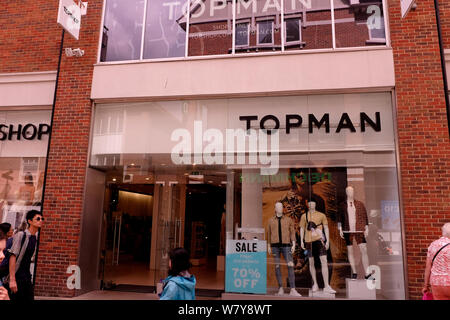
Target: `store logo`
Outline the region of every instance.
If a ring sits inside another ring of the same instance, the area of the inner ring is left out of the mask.
[[[16,137],[17,140],[21,140],[22,138],[26,140],[32,140],[36,139],[41,140],[43,136],[49,134],[50,130],[50,126],[47,124],[43,124],[35,125],[30,123],[25,125],[19,124],[20,125],[9,124],[11,125],[0,124],[0,141],[9,140],[13,140],[13,137]]]
[[[194,121],[194,134],[193,139],[189,130],[182,128],[174,130],[171,136],[171,141],[178,142],[172,149],[171,154],[171,158],[174,164],[178,165],[185,164],[211,164],[223,165],[246,164],[246,157],[248,160],[248,164],[265,166],[260,169],[261,175],[273,175],[278,172],[279,164],[279,137],[278,130],[258,130],[250,129],[246,131],[242,129],[226,129],[224,136],[221,130],[211,128],[204,131],[202,121]]]
[[[308,114],[308,124],[309,134],[313,133],[315,127],[318,131],[321,127],[325,127],[325,132],[330,133],[330,113],[326,113],[319,119],[313,114]],[[375,120],[369,117],[365,112],[361,112],[359,116],[360,131],[365,132],[368,125],[376,132],[381,132],[381,119],[380,112],[375,112]],[[259,121],[259,127],[268,131],[268,135],[280,128],[280,120],[275,115],[264,115]],[[301,115],[297,114],[287,114],[285,117],[285,133],[290,135],[291,129],[301,127],[303,123],[303,119]],[[342,114],[336,128],[335,133],[339,133],[343,130],[346,129],[351,132],[355,132],[357,131],[354,124],[354,119],[353,122],[347,112]],[[240,116],[239,119],[246,123],[246,129],[248,130],[253,126],[251,121],[258,121],[258,116],[254,115],[248,116]]]

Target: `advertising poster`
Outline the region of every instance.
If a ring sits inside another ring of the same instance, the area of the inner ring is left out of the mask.
[[[227,240],[226,251],[226,281],[225,291],[228,292],[266,294],[267,286],[267,275],[266,269],[267,258],[266,260],[267,245],[266,241],[252,240]]]

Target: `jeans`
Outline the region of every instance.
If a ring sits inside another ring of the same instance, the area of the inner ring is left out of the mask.
[[[288,265],[288,271],[289,285],[291,289],[296,287],[295,286],[295,280],[293,259],[291,251],[291,246],[287,247],[277,247],[273,246],[271,249],[275,259],[275,266],[276,276],[278,283],[279,287],[282,287],[282,282],[280,266],[280,258],[281,254],[282,254]]]

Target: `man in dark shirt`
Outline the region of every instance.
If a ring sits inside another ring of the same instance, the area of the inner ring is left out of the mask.
[[[8,284],[11,300],[20,301],[29,301],[34,299],[33,294],[32,278],[30,270],[31,260],[35,253],[37,239],[36,237],[38,232],[42,225],[43,217],[40,211],[32,210],[27,213],[26,217],[28,228],[23,232],[17,233],[14,237],[12,246],[9,251],[11,255],[9,261],[9,279]],[[24,240],[23,237],[27,237]]]

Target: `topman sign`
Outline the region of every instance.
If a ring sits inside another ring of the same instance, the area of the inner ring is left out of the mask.
[[[68,32],[77,40],[79,39],[79,34],[81,23],[81,1],[79,5],[73,0],[60,0],[59,5],[57,23]]]

